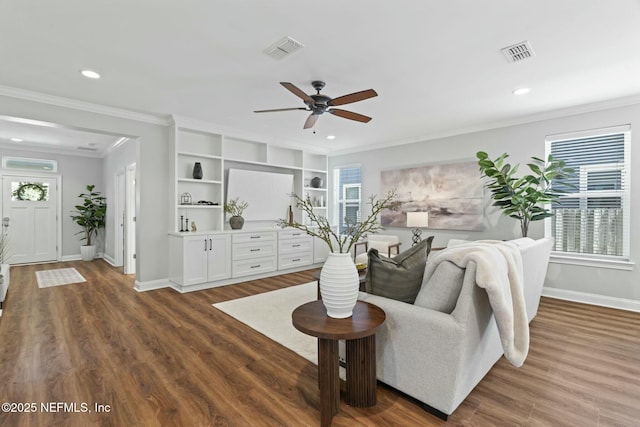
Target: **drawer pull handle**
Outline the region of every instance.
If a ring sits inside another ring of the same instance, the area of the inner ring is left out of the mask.
[[[292,247],[299,247],[302,245],[298,244],[293,244]]]
[[[301,235],[301,233],[292,233],[292,236],[297,236]]]
[[[261,238],[261,236],[250,236],[250,239],[257,239]]]
[[[299,262],[300,260],[300,258],[295,258],[297,259],[292,259],[292,262]]]
[[[258,268],[262,266],[259,264],[258,265],[254,265],[250,266],[251,269]]]
[[[259,248],[253,248],[255,249],[250,249],[250,252],[256,252],[262,250]]]

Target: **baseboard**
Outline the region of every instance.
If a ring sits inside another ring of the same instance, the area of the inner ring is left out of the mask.
[[[122,265],[117,265],[115,259],[109,255],[105,254],[102,256],[103,260],[113,267],[122,267]]]
[[[134,289],[139,292],[143,292],[170,287],[172,287],[168,279],[158,279],[160,280],[147,281],[143,282],[136,280],[134,285]]]
[[[544,287],[542,291],[542,296],[587,304],[600,306],[624,310],[636,312],[640,312],[640,301],[622,298],[606,296],[569,290],[554,288]]]
[[[82,260],[82,257],[80,253],[77,254],[61,256],[60,260],[61,262],[72,261],[77,261]],[[95,257],[95,259],[105,258],[103,253],[97,253]]]

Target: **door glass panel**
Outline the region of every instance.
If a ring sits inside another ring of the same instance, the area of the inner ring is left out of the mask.
[[[49,201],[49,183],[37,182],[11,182],[11,201]]]

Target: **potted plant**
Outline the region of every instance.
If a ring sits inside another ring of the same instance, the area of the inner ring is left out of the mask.
[[[231,215],[229,222],[231,229],[241,229],[244,224],[244,219],[242,215],[244,211],[248,206],[248,202],[240,201],[239,198],[236,198],[231,200],[224,204],[224,211]]]
[[[308,225],[289,219],[281,219],[276,223],[283,228],[292,227],[303,231],[309,235],[321,239],[328,245],[331,252],[322,268],[320,276],[320,293],[328,316],[336,318],[346,318],[351,316],[353,308],[357,301],[359,286],[359,279],[358,272],[350,253],[351,248],[357,241],[368,233],[375,233],[383,228],[378,220],[378,215],[383,209],[392,207],[396,192],[389,192],[383,199],[377,199],[374,195],[369,198],[371,209],[369,216],[364,220],[359,222],[347,221],[347,227],[345,233],[340,235],[335,231],[325,216],[318,215],[309,196],[302,198],[296,194],[291,195],[294,200],[296,208],[301,209],[312,225]]]
[[[86,185],[87,193],[81,193],[78,197],[82,200],[82,204],[75,206],[76,210],[72,212],[71,218],[84,229],[75,234],[79,234],[84,233],[84,237],[80,240],[85,240],[86,244],[81,247],[82,259],[86,261],[94,259],[96,252],[95,239],[99,229],[105,227],[106,211],[107,207],[106,202],[106,198],[102,196],[100,192],[94,192],[95,185]]]
[[[570,182],[575,170],[566,166],[564,161],[555,159],[549,154],[547,161],[536,157],[532,157],[532,162],[527,164],[531,173],[519,178],[515,176],[519,168],[519,164],[512,166],[505,161],[509,154],[504,153],[494,160],[491,160],[486,152],[480,151],[476,153],[480,172],[489,179],[488,187],[494,200],[493,206],[499,207],[504,215],[519,220],[523,238],[527,237],[530,222],[544,219],[553,216],[551,209],[543,205],[555,202],[568,189],[574,187]]]

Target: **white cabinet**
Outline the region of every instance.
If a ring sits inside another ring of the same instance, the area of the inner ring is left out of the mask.
[[[330,251],[328,244],[321,239],[314,236],[313,241],[313,245],[314,251],[313,249],[314,258],[313,263],[324,263],[326,260]]]
[[[276,232],[248,232],[246,233],[234,233],[232,237],[232,276],[233,278],[276,271],[277,267],[277,237]]]
[[[303,231],[294,229],[290,230],[284,230],[279,232],[278,251],[278,269],[281,270],[292,268],[300,267],[313,264],[313,238],[309,236]]]
[[[231,278],[231,236],[227,234],[214,234],[202,235],[188,235],[180,236],[172,235],[170,243],[171,247],[171,280],[181,286],[187,286]]]

